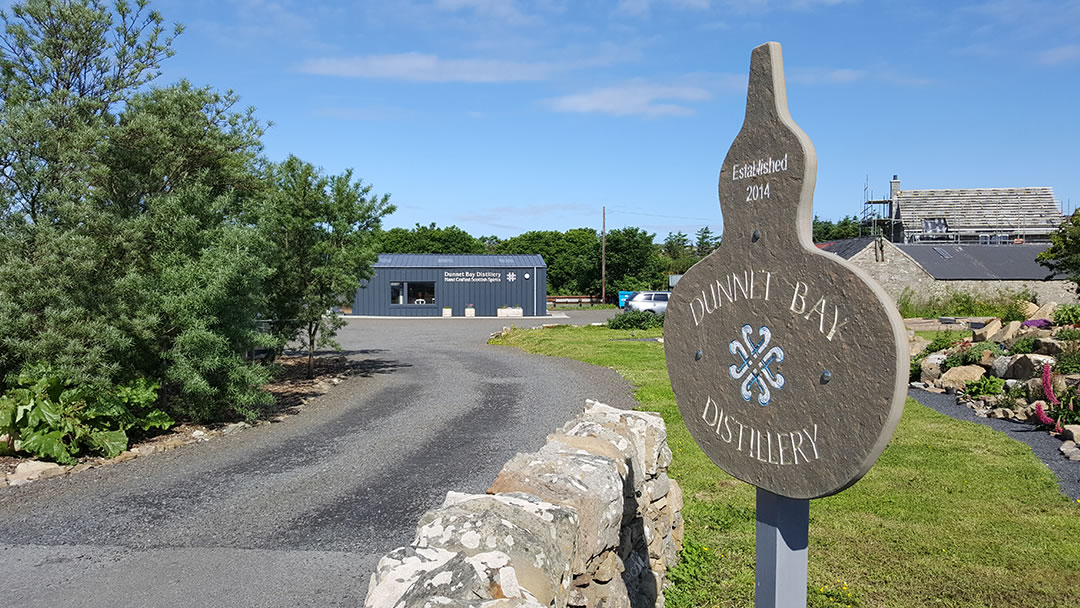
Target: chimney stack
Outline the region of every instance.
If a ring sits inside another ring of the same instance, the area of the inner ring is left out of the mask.
[[[897,199],[898,195],[900,191],[900,181],[895,173],[890,183],[890,198],[894,203]]]

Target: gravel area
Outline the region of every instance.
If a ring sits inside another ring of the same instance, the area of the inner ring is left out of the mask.
[[[1073,499],[1080,499],[1080,462],[1074,462],[1064,458],[1059,450],[1062,442],[1051,436],[1046,431],[1037,429],[1033,426],[1004,420],[977,417],[972,409],[957,404],[955,396],[951,395],[933,393],[919,389],[909,389],[909,395],[920,403],[940,413],[953,418],[977,423],[991,428],[1030,446],[1034,454],[1057,476],[1062,492]]]

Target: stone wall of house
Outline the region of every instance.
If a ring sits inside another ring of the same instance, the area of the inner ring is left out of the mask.
[[[1055,302],[1061,303],[1078,301],[1069,281],[1044,281],[1022,280],[1000,281],[978,280],[937,280],[920,265],[889,241],[881,241],[879,250],[877,242],[871,243],[848,261],[864,270],[884,287],[887,293],[895,300],[906,289],[912,289],[917,296],[944,295],[950,292],[965,292],[992,296],[1003,290],[1015,291],[1026,290],[1034,293],[1039,303]]]
[[[671,460],[663,420],[656,414],[622,410],[587,400],[584,412],[559,429],[538,452],[518,454],[506,464],[485,495],[448,493],[443,504],[421,516],[413,543],[382,556],[371,579],[365,605],[369,608],[458,606],[492,608],[581,607],[662,608],[667,569],[675,564],[683,533],[681,488],[665,474]]]

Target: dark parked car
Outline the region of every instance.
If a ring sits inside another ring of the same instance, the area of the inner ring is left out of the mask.
[[[633,294],[626,302],[626,310],[650,312],[658,314],[666,312],[667,305],[670,293],[666,291],[644,291]]]

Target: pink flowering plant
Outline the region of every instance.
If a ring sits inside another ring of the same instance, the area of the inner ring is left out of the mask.
[[[1037,402],[1035,406],[1035,419],[1041,425],[1048,428],[1054,432],[1061,432],[1063,424],[1080,424],[1080,385],[1075,389],[1067,389],[1060,398],[1055,393],[1053,386],[1054,377],[1050,365],[1044,364],[1042,370],[1042,381],[1043,391],[1048,403],[1045,409]]]

